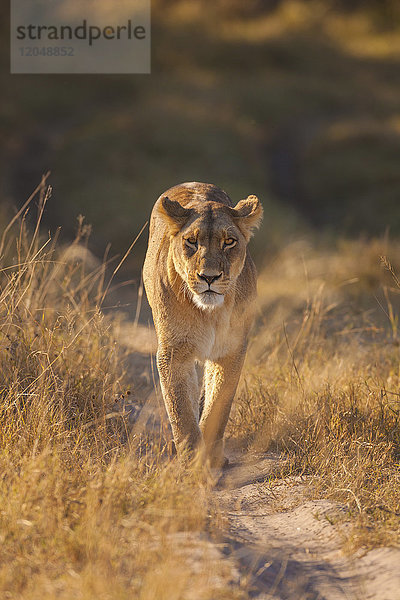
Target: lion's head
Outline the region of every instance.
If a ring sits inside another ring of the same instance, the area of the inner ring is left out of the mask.
[[[168,195],[162,196],[159,210],[162,217],[168,223],[172,256],[175,269],[183,281],[182,293],[189,296],[197,307],[204,310],[213,309],[223,304],[225,296],[233,287],[243,268],[246,256],[246,248],[253,231],[260,223],[262,216],[262,207],[257,197],[253,195],[240,201],[236,206],[232,206],[228,196],[218,188],[212,186],[216,200],[209,200],[194,193],[187,183],[187,193],[185,197],[185,183],[180,187],[179,200],[171,199]]]

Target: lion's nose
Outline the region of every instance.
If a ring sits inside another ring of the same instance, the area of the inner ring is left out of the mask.
[[[200,279],[204,280],[210,285],[216,280],[220,278],[222,276],[222,272],[217,275],[210,275],[203,273],[198,272],[197,274]]]

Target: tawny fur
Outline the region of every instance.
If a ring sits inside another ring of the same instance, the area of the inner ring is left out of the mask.
[[[177,450],[203,448],[212,465],[221,465],[223,461],[223,437],[245,356],[248,334],[253,318],[256,293],[256,270],[247,247],[252,232],[259,224],[262,217],[262,206],[254,195],[234,206],[227,194],[214,185],[192,182],[175,186],[160,196],[153,208],[150,225],[149,243],[143,270],[144,285],[152,311],[158,339],[157,363],[164,401],[171,424]],[[204,406],[200,417],[199,413],[199,389],[195,364],[198,360],[204,364]],[[210,284],[203,276],[216,278]]]

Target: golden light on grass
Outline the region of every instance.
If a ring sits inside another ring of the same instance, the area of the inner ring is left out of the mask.
[[[207,475],[194,469],[184,472],[176,461],[169,460],[159,443],[159,435],[131,435],[124,415],[115,413],[115,398],[130,386],[123,348],[116,343],[114,317],[103,315],[95,300],[103,295],[100,285],[104,278],[101,266],[90,272],[82,259],[85,237],[88,232],[81,221],[76,240],[70,249],[58,249],[53,239],[42,237],[37,226],[31,235],[23,212],[4,235],[1,261],[0,324],[0,505],[0,594],[29,598],[101,598],[149,598],[150,590],[158,590],[157,598],[179,598],[178,567],[180,580],[192,579],[193,565],[178,556],[179,546],[174,537],[179,531],[186,535],[204,530],[213,512],[206,493],[209,486]],[[38,190],[39,216],[48,190],[44,180]],[[165,587],[164,575],[173,562],[178,571]],[[213,585],[206,585],[206,598],[211,598]],[[203,585],[200,574],[195,583],[200,592]],[[153,568],[159,563],[159,573]]]
[[[30,234],[23,212],[4,235],[0,274],[0,594],[27,599],[66,598],[133,598],[169,600],[194,597],[207,600],[246,597],[247,578],[240,577],[217,545],[228,523],[212,491],[215,480],[200,468],[183,469],[168,451],[168,435],[162,426],[147,430],[139,418],[133,427],[124,411],[115,408],[115,400],[132,387],[129,363],[125,361],[127,342],[118,338],[121,327],[119,314],[101,312],[99,304],[107,277],[101,264],[93,262],[91,272],[84,261],[85,237],[89,232],[81,219],[74,249],[57,248],[56,240],[41,236],[39,223],[48,189],[44,180],[38,190],[39,222]],[[399,246],[386,240],[345,242],[318,250],[309,243],[289,244],[260,274],[260,311],[251,342],[243,381],[229,424],[230,442],[242,451],[273,452],[282,459],[273,477],[300,475],[309,482],[308,495],[338,500],[348,506],[346,540],[348,550],[399,543],[400,374],[397,329],[398,287],[393,277],[400,262]],[[147,349],[153,352],[154,340],[150,336]],[[143,326],[138,326],[137,334],[146,337]]]
[[[245,382],[239,395],[230,424],[231,437],[259,451],[276,451],[284,457],[282,473],[301,474],[309,479],[311,496],[332,498],[349,504],[353,527],[347,535],[348,548],[371,547],[398,543],[400,518],[399,470],[400,450],[400,353],[397,331],[398,283],[394,269],[387,259],[382,263],[382,250],[390,252],[397,265],[400,255],[398,244],[375,240],[343,243],[336,249],[319,253],[307,246],[303,255],[286,249],[260,276],[260,300],[264,317],[256,331],[249,352]]]

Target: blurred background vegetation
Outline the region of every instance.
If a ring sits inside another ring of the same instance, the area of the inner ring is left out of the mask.
[[[395,0],[246,0],[182,0],[152,0],[152,74],[125,76],[9,75],[7,7],[2,7],[1,131],[0,160],[4,221],[28,196],[48,169],[54,194],[46,209],[45,224],[52,231],[61,224],[64,238],[72,238],[80,212],[93,227],[90,247],[100,258],[110,241],[112,254],[123,253],[148,217],[154,201],[167,187],[186,180],[210,181],[224,188],[235,201],[253,192],[262,199],[266,214],[263,232],[254,243],[259,259],[302,231],[326,238],[393,235],[400,233],[400,4]],[[143,258],[147,236],[143,235],[125,269],[138,274]]]

